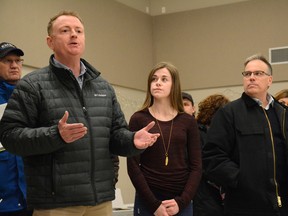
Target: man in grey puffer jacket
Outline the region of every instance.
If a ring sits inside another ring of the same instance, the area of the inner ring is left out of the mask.
[[[100,73],[81,57],[85,47],[85,37],[83,24],[77,13],[64,11],[53,17],[48,24],[48,29],[47,43],[54,53],[50,58],[49,66],[35,71],[27,75],[19,82],[10,99],[0,124],[0,140],[5,148],[12,153],[23,156],[27,186],[27,204],[35,210],[33,216],[42,215],[112,215],[112,201],[115,197],[114,190],[114,172],[111,154],[126,156],[130,156],[141,153],[144,149],[154,144],[159,135],[147,132],[155,125],[154,121],[135,133],[129,131],[124,117],[112,86],[100,76]]]

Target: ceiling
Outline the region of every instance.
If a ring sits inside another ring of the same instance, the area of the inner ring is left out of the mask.
[[[165,14],[178,12],[191,10],[204,8],[217,6],[221,5],[230,4],[247,1],[252,1],[250,0],[114,0],[138,10],[151,15],[152,16],[162,15]]]

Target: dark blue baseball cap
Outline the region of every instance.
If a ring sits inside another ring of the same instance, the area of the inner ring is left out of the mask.
[[[19,56],[23,56],[24,54],[24,52],[20,49],[18,48],[14,45],[10,43],[6,42],[2,42],[1,44],[0,42],[0,58],[3,58],[9,54],[13,53],[14,54],[18,55]]]

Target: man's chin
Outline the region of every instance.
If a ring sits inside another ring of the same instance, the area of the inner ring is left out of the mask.
[[[248,95],[252,97],[252,96],[257,95],[258,92],[254,89],[248,89],[250,90],[247,90],[244,92]]]
[[[15,84],[21,79],[19,78],[14,78],[16,79],[11,79],[5,80],[6,82],[11,84]]]

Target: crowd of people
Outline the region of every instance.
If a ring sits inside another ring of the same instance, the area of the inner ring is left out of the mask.
[[[83,22],[77,13],[63,10],[48,21],[46,43],[53,52],[49,60],[49,66],[38,69],[21,78],[24,52],[11,43],[3,41],[0,45],[0,156],[0,216],[82,216],[103,215],[112,216],[112,201],[115,197],[115,186],[118,180],[119,164],[119,156],[127,157],[127,168],[130,179],[135,189],[134,215],[154,216],[281,216],[288,215],[288,127],[288,89],[283,89],[273,96],[268,91],[273,81],[273,69],[268,60],[261,54],[252,55],[245,60],[242,74],[244,90],[240,98],[232,101],[223,94],[211,94],[198,103],[198,112],[191,94],[182,91],[179,70],[170,62],[160,62],[153,67],[148,75],[146,95],[142,107],[133,114],[127,124],[113,88],[92,65],[82,58],[85,47],[85,30]]]

